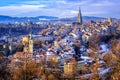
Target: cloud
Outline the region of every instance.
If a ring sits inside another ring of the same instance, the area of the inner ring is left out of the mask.
[[[14,6],[10,5],[12,6],[4,6],[0,7],[0,14],[3,15],[17,16],[25,15],[23,14],[26,13],[32,14],[33,13],[28,13],[32,11],[33,12],[38,10],[44,7],[46,7],[46,5],[12,5]]]
[[[76,14],[79,12],[77,11],[72,10],[73,11],[69,11],[71,12],[69,13]]]
[[[87,16],[94,16],[109,17],[107,16],[116,17],[120,17],[119,12],[120,14],[120,10],[118,10],[118,8],[120,4],[119,0],[13,0],[5,1],[7,0],[3,0],[1,1],[0,2],[1,3],[2,3],[0,7],[0,15],[4,15],[17,16],[35,16],[46,15],[51,16],[64,17],[68,17],[77,16],[78,10],[80,5],[81,8],[82,14],[82,15]]]
[[[96,7],[103,7],[108,6],[112,6],[116,5],[116,3],[109,1],[105,0],[100,2],[90,4],[91,6]]]

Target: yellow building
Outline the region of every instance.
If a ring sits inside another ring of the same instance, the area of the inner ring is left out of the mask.
[[[52,61],[56,63],[60,62],[59,61],[56,55],[55,54],[52,58]]]
[[[29,40],[28,36],[24,36],[22,39],[22,41],[23,45],[24,45],[29,42]]]
[[[23,52],[29,52],[29,48],[28,45],[29,44],[25,45],[24,46]]]
[[[77,70],[77,64],[75,60],[73,61],[74,60],[70,61],[66,61],[64,64],[64,74],[74,74]]]
[[[24,37],[23,36],[22,42],[24,46],[24,52],[34,53],[33,52],[33,43],[32,34],[30,34],[28,38],[28,36]]]
[[[29,40],[29,53],[33,53],[33,40]]]
[[[56,39],[54,42],[54,46],[57,47],[59,47],[58,41]]]

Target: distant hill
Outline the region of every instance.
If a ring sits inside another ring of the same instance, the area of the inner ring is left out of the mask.
[[[76,22],[77,21],[77,17],[69,18],[60,18],[52,16],[44,16],[30,17],[13,17],[0,15],[0,23],[12,22],[16,21],[17,22],[27,22],[28,20],[29,18],[29,20],[34,22],[39,21],[63,21],[72,22]],[[106,20],[106,18],[98,17],[97,17],[83,16],[82,19],[83,17],[83,22],[91,20],[96,21]],[[115,19],[115,18],[114,17],[114,19]]]
[[[93,20],[93,21],[97,21],[106,20],[108,18],[96,17],[83,16],[83,18],[82,16],[83,22]],[[63,18],[60,20],[65,21],[73,21],[73,22],[77,21],[77,17],[72,17],[74,18]]]
[[[27,22],[29,20],[34,22],[37,21],[43,21],[54,20],[58,20],[58,17],[48,16],[44,16],[30,17],[13,17],[0,15],[0,22],[15,22],[13,21],[20,22]]]
[[[11,20],[12,18],[13,17],[7,16],[0,15],[0,21],[2,21]]]

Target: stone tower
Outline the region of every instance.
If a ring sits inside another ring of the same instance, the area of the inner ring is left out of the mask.
[[[78,18],[78,23],[82,24],[82,18],[81,9],[79,7]]]
[[[24,36],[22,40],[24,40],[22,42],[24,46],[24,52],[33,53],[33,40],[32,33],[31,24],[28,19],[28,26],[30,26],[30,31],[29,36],[25,37]]]
[[[12,38],[10,38],[9,41],[9,47],[10,53],[11,55],[13,50],[12,45]]]
[[[33,41],[32,34],[29,34],[29,53],[33,53]]]
[[[9,47],[8,45],[10,52],[11,55],[13,51],[13,46],[12,48],[13,44],[12,33],[12,28],[10,26],[9,33],[9,37],[8,41],[9,43]]]

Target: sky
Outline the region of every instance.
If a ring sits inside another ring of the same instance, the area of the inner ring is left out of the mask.
[[[44,16],[53,16],[62,18],[69,17],[73,17],[77,16],[79,8],[79,7],[81,8],[81,12],[83,16],[90,16],[105,17],[109,17],[120,18],[120,8],[119,10],[120,5],[120,1],[118,0],[0,0],[0,15],[5,15],[15,17],[27,17]]]

